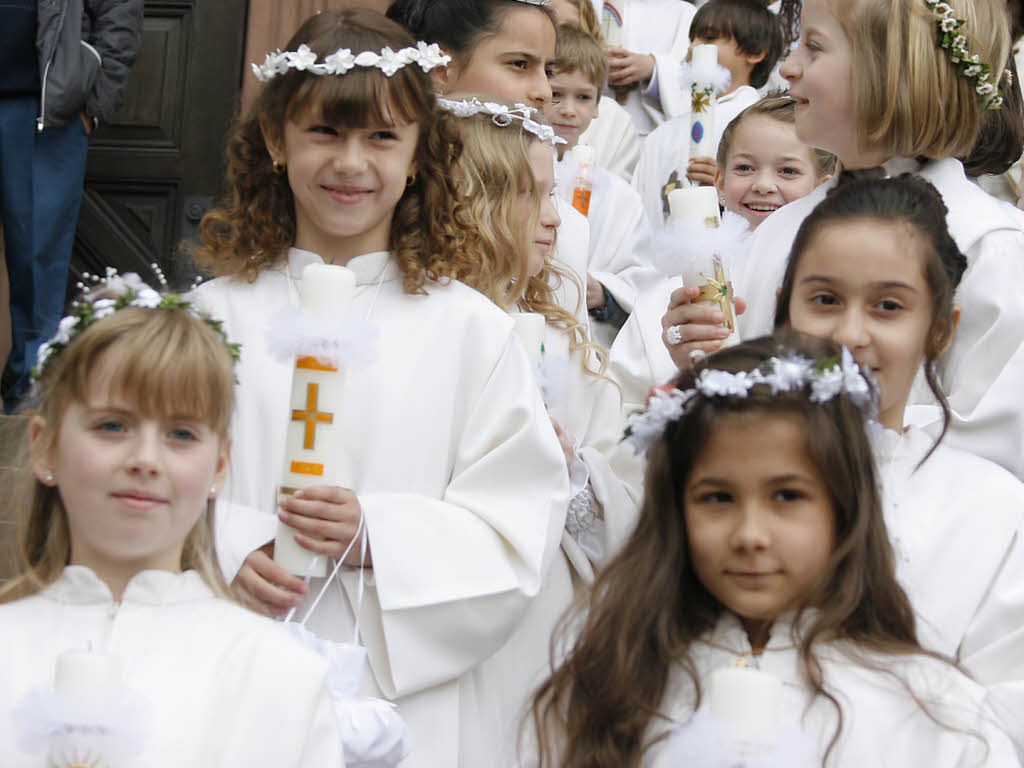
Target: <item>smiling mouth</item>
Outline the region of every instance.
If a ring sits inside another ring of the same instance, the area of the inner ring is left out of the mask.
[[[154,494],[138,491],[123,491],[111,493],[112,497],[118,500],[127,506],[134,509],[145,510],[168,503],[167,500]]]
[[[755,214],[760,216],[765,217],[773,213],[781,207],[781,205],[772,203],[743,203],[745,208]]]
[[[369,189],[349,186],[341,187],[334,187],[321,185],[321,188],[325,190],[335,201],[344,204],[353,204],[361,202],[369,196],[373,191]]]

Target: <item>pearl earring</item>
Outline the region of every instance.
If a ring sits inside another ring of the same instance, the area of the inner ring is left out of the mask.
[[[55,479],[53,472],[48,469],[43,472],[43,479],[44,483],[53,483]]]
[[[216,495],[218,491],[218,489],[216,485],[215,484],[211,486],[209,495],[212,497]]]

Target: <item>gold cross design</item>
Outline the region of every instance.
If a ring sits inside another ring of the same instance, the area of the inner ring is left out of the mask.
[[[710,111],[712,90],[708,89],[698,90],[695,88],[692,92],[691,110],[693,114],[706,113]]]
[[[317,423],[333,424],[333,414],[317,411],[318,391],[318,383],[307,383],[307,395],[306,410],[293,410],[292,421],[305,421],[305,426],[303,448],[308,449],[315,449],[315,431]]]
[[[706,284],[699,289],[698,300],[712,302],[720,305],[724,316],[725,327],[730,331],[734,331],[735,327],[733,315],[733,291],[731,283],[726,281],[723,266],[716,260],[715,265],[715,278],[713,279],[702,273],[701,277],[707,280]]]

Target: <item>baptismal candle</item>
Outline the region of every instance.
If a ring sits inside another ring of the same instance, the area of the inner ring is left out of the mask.
[[[715,116],[717,105],[717,96],[714,85],[709,82],[697,82],[691,84],[691,113],[689,157],[714,157]],[[715,44],[702,44],[694,47],[691,56],[691,63],[696,71],[713,71],[718,65],[718,50]]]
[[[118,658],[112,655],[97,653],[90,651],[66,651],[57,657],[55,671],[55,690],[72,706],[91,708],[114,695],[120,686],[121,680],[120,664]]]
[[[592,180],[592,167],[594,159],[594,149],[587,145],[577,145],[572,151],[571,157],[577,162],[577,168],[572,197],[572,204],[583,216],[588,216],[593,185]]]
[[[715,670],[710,676],[708,688],[709,713],[718,724],[726,728],[735,736],[741,747],[763,747],[775,745],[783,701],[783,683],[773,676],[753,668],[732,667]]]
[[[512,314],[515,329],[528,355],[532,371],[536,372],[541,359],[546,322],[544,315],[537,313],[518,312]]]
[[[278,499],[290,496],[300,489],[313,485],[337,483],[335,473],[338,467],[338,416],[342,403],[344,380],[337,361],[300,354],[295,360],[286,439],[284,469]],[[306,266],[302,276],[302,306],[305,313],[315,320],[336,325],[338,318],[349,310],[355,290],[355,274],[346,267],[319,263]],[[326,558],[301,547],[295,540],[293,529],[279,521],[273,559],[292,574],[322,577],[326,575]]]
[[[682,268],[683,285],[701,288],[701,293],[697,301],[710,303],[720,309],[725,317],[723,324],[733,333],[723,341],[723,346],[730,346],[740,342],[736,331],[732,289],[723,261],[718,253],[711,250],[705,253],[696,253]],[[717,191],[714,187],[701,186],[683,188],[672,191],[668,197],[672,221],[684,223],[690,227],[703,227],[717,230],[721,222]]]

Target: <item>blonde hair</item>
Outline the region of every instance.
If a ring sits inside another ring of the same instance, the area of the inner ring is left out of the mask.
[[[607,364],[603,350],[589,339],[586,328],[556,301],[554,288],[565,281],[575,286],[579,297],[585,295],[575,275],[547,259],[538,275],[527,276],[528,257],[539,216],[540,201],[529,159],[530,144],[538,139],[518,126],[517,121],[503,127],[496,125],[489,115],[483,114],[461,119],[458,124],[462,133],[463,149],[457,175],[465,205],[466,225],[476,229],[479,239],[475,248],[482,262],[476,274],[458,278],[482,293],[507,311],[516,305],[525,310],[542,314],[548,324],[563,330],[569,336],[570,352],[583,351],[584,371],[601,376]],[[526,226],[520,221],[520,203],[525,195],[537,203]],[[472,98],[465,94],[451,98]]]
[[[601,22],[590,0],[568,0],[568,2],[576,8],[577,12],[578,26],[582,31],[596,40],[599,44],[603,44],[603,37],[601,31]]]
[[[70,560],[71,542],[66,510],[58,489],[39,482],[32,463],[42,460],[55,449],[66,409],[73,402],[86,403],[92,374],[102,362],[114,357],[116,364],[111,383],[114,392],[132,402],[147,417],[160,417],[170,414],[187,414],[204,422],[226,444],[234,402],[234,377],[231,357],[220,336],[200,319],[178,309],[147,309],[128,307],[83,329],[47,367],[39,386],[41,403],[38,415],[44,422],[43,432],[30,451],[26,447],[16,494],[18,576],[0,589],[0,604],[34,594],[56,580]],[[214,524],[212,502],[186,537],[181,557],[181,569],[195,569],[217,595],[227,597],[228,589],[217,563],[213,540]]]
[[[562,24],[557,27],[557,38],[555,71],[565,73],[580,72],[600,91],[606,84],[608,67],[603,47],[596,38],[574,25]]]
[[[959,75],[946,50],[937,44],[936,16],[923,0],[829,0],[829,5],[851,43],[854,111],[860,149],[880,152],[892,156],[959,157],[968,155],[975,145],[986,110],[972,79]],[[958,32],[966,37],[968,49],[992,68],[997,84],[1001,83],[1011,44],[1005,0],[945,0],[954,10],[956,17],[967,22]]]

